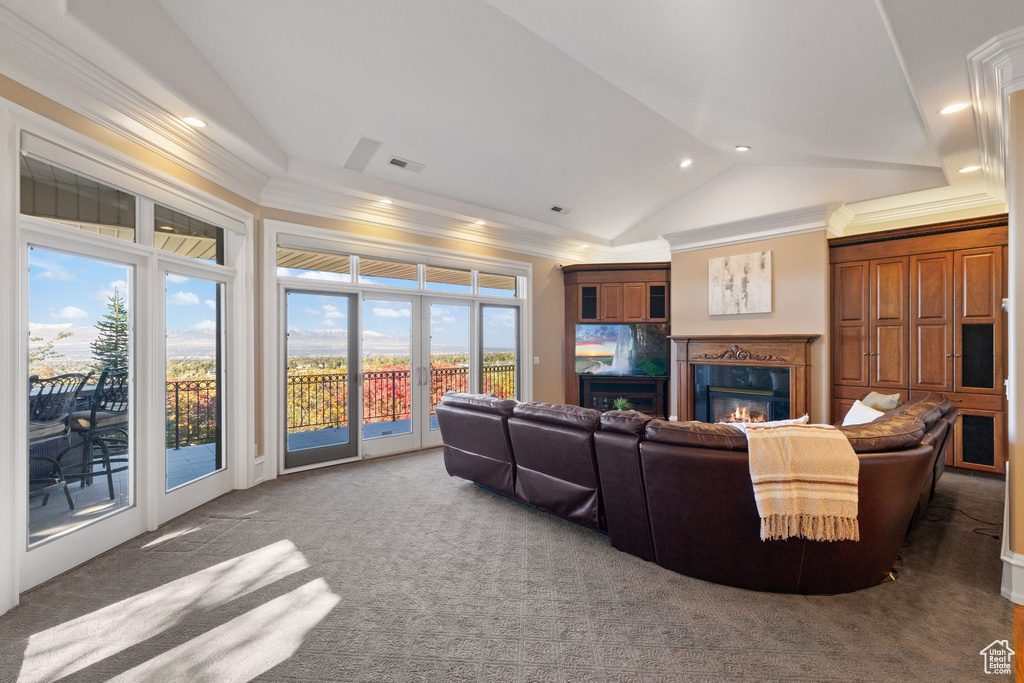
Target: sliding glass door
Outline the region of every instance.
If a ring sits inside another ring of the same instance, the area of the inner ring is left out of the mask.
[[[284,469],[290,469],[358,457],[358,439],[352,428],[359,425],[358,386],[353,374],[360,370],[356,350],[356,294],[306,292],[285,290],[286,341],[285,376],[285,418]]]

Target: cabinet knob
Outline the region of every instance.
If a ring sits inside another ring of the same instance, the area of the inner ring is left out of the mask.
[[[961,354],[955,354],[956,359],[961,357]]]
[[[950,354],[946,354],[947,359],[948,358],[952,357],[952,355]]]
[[[961,402],[964,400],[962,399],[950,398],[951,402]]]
[[[869,356],[869,354],[870,353],[866,352],[862,354],[865,356]]]

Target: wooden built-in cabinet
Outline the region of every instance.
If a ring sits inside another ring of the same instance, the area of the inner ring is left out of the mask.
[[[580,303],[575,320],[581,323],[655,323],[668,321],[668,283],[627,282],[622,283],[578,284],[578,299]]]
[[[953,447],[948,452],[947,465],[1002,473],[1005,469],[1006,441],[1004,392],[1006,335],[1002,300],[1006,293],[1006,260],[1007,224],[1005,215],[840,238],[829,241],[832,267],[832,341],[833,421],[841,420],[855,401],[870,392],[900,393],[903,400],[932,392],[947,394],[960,411]]]
[[[574,344],[576,324],[659,323],[669,323],[669,263],[625,263],[621,264],[585,264],[565,266],[562,270],[565,287],[565,383],[566,403],[580,404],[580,381],[575,372],[575,351]]]

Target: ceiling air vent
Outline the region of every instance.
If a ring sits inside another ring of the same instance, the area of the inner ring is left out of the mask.
[[[571,209],[555,205],[551,207],[551,211],[562,214],[567,214],[571,212]]]
[[[344,164],[344,168],[358,172],[363,172],[374,155],[380,146],[381,142],[365,138],[361,138]]]
[[[405,170],[419,173],[426,167],[422,164],[397,157],[392,157],[389,161],[389,164]]]

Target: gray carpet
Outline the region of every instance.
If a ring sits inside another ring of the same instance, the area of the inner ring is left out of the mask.
[[[999,540],[973,532],[982,525],[949,508],[959,508],[983,520],[1001,520],[1002,482],[956,474],[943,476],[933,509],[909,537],[899,580],[847,596],[813,597],[761,594],[690,579],[612,549],[601,535],[527,508],[445,474],[439,450],[306,472],[225,496],[24,595],[22,605],[0,618],[0,681],[249,681],[721,681],[725,680],[958,681],[986,679],[978,652],[993,640],[1011,637],[1011,606],[999,596]]]

